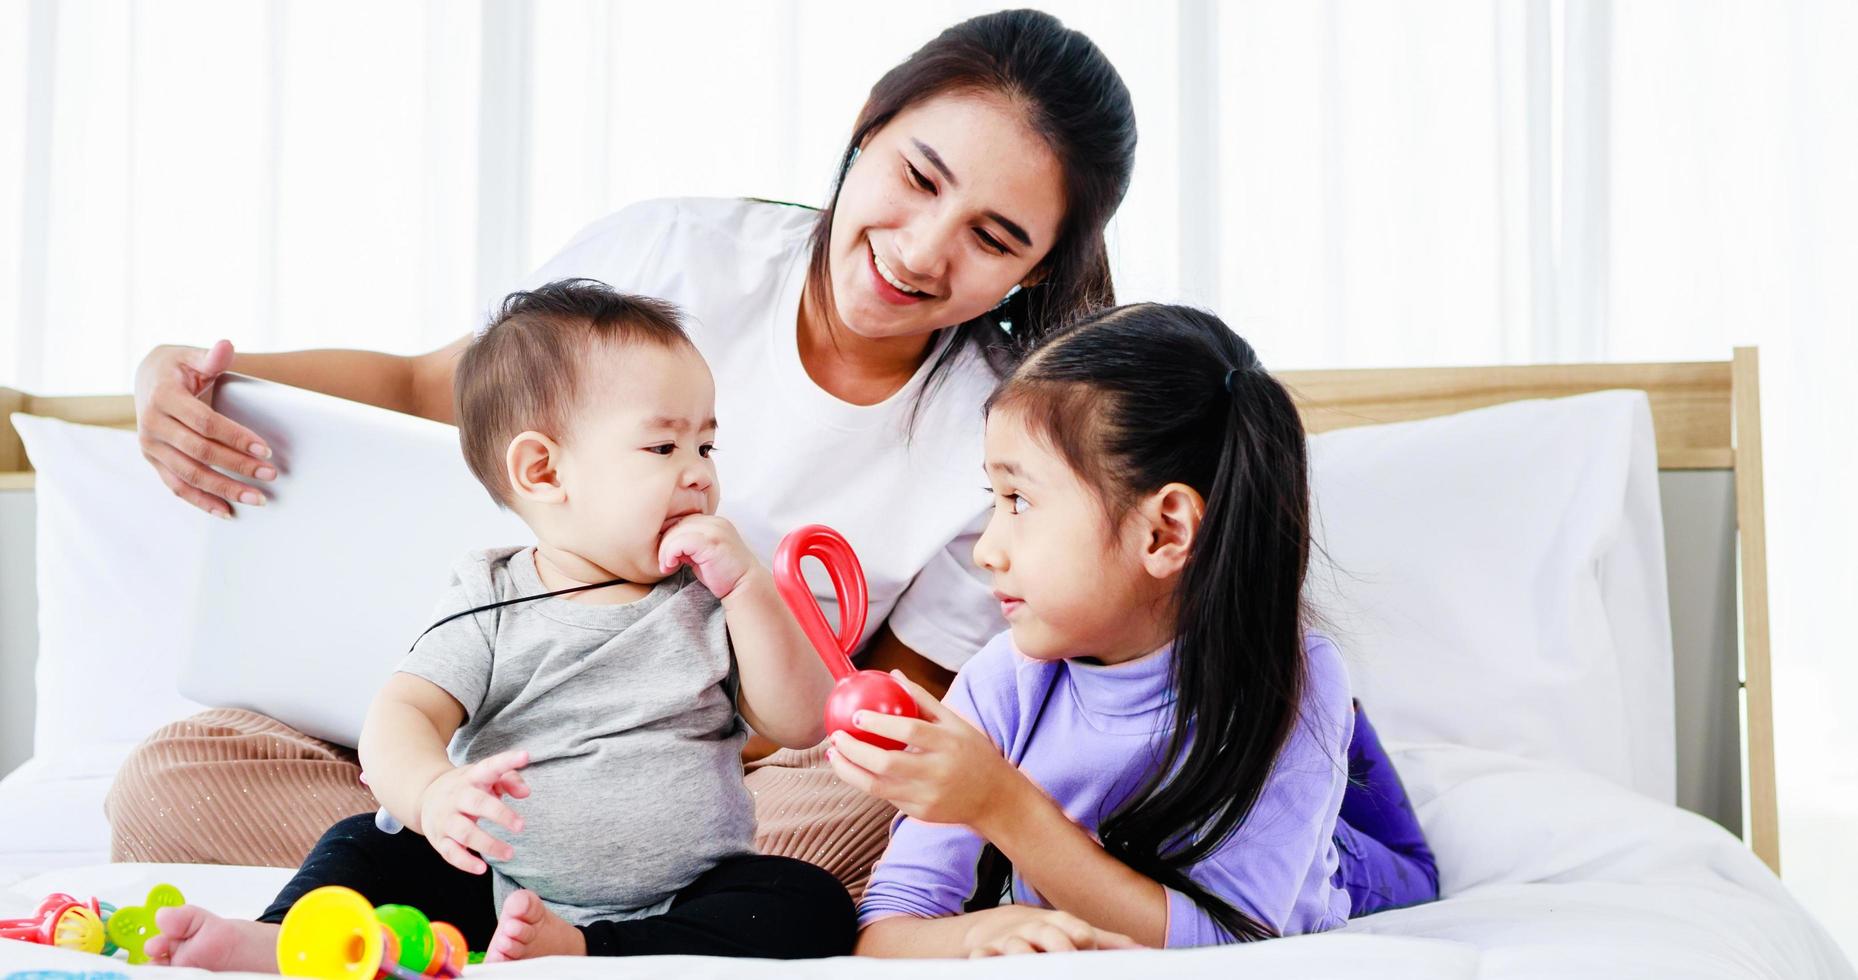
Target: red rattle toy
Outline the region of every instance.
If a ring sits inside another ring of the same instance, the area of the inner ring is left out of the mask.
[[[836,681],[825,708],[825,721],[828,731],[844,731],[872,745],[891,750],[904,748],[903,744],[853,726],[853,715],[860,710],[910,718],[920,717],[913,698],[892,676],[880,671],[854,669],[850,657],[863,632],[868,604],[865,579],[855,553],[841,533],[822,525],[806,525],[784,536],[774,555],[773,574],[778,591]],[[835,636],[801,571],[800,561],[808,556],[822,562],[832,583],[840,612],[841,628]]]

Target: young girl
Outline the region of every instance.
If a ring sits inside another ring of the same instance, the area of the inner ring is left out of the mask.
[[[1041,347],[987,402],[986,465],[996,509],[975,550],[1011,627],[965,665],[943,705],[916,687],[923,721],[864,713],[859,727],[909,744],[908,751],[886,752],[839,732],[832,741],[833,767],[849,783],[897,805],[902,813],[860,908],[859,952],[876,955],[979,955],[1112,947],[1205,945],[1327,930],[1351,917],[1437,898],[1437,871],[1398,779],[1365,717],[1351,706],[1346,669],[1333,642],[1308,630],[1302,591],[1310,547],[1306,447],[1299,416],[1286,390],[1261,368],[1251,348],[1213,315],[1180,306],[1137,305],[1095,315]]]

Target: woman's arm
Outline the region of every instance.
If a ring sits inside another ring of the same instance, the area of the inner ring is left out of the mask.
[[[452,367],[469,340],[467,336],[439,350],[411,357],[361,351],[323,350],[271,354],[234,354],[230,343],[222,340],[209,349],[168,346],[154,348],[141,362],[135,376],[135,404],[140,448],[165,484],[178,497],[215,516],[231,517],[233,501],[258,507],[265,500],[262,489],[215,471],[214,466],[258,483],[276,478],[269,450],[255,433],[211,409],[207,392],[221,373],[230,370],[449,423],[452,417]]]
[[[402,356],[362,350],[324,349],[277,353],[233,354],[230,370],[359,402],[448,423],[453,421],[453,372],[457,359],[472,339],[468,334],[437,350],[418,355]]]

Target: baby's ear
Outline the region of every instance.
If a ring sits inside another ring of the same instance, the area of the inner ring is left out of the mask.
[[[524,431],[513,438],[505,451],[506,478],[516,499],[542,503],[558,504],[566,501],[567,495],[559,475],[560,446],[546,435],[533,431]]]
[[[1140,558],[1149,574],[1159,580],[1174,576],[1182,570],[1195,543],[1205,510],[1205,503],[1199,492],[1184,484],[1170,483],[1150,494],[1139,506],[1139,517],[1147,541]]]

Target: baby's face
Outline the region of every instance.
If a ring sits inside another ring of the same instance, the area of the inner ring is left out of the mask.
[[[582,368],[580,399],[557,465],[566,500],[551,522],[562,539],[554,543],[629,581],[650,583],[664,578],[658,570],[657,549],[665,531],[683,515],[715,512],[721,495],[710,451],[716,436],[713,381],[706,362],[689,346],[666,347],[648,343],[592,350]]]

